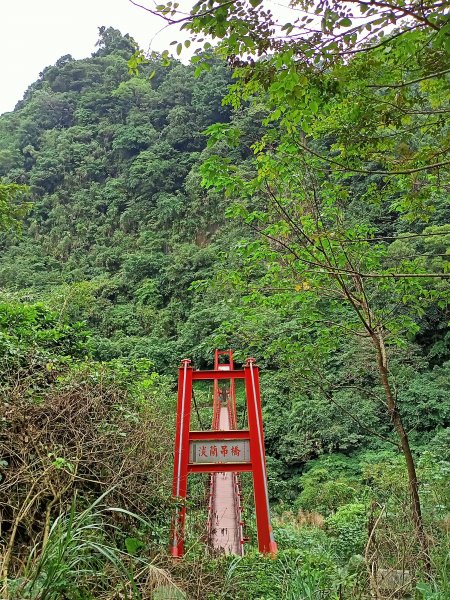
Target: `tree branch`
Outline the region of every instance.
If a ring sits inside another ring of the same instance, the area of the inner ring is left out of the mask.
[[[177,19],[171,19],[161,12],[156,10],[153,10],[138,3],[134,0],[129,0],[132,4],[164,20],[170,24],[170,25],[174,25],[182,23],[187,22],[195,18],[200,18],[206,16],[215,12],[220,8],[226,7],[235,3],[235,0],[230,0],[208,10],[194,15],[189,13],[187,16]],[[180,11],[176,11],[181,15]]]
[[[403,82],[399,84],[370,84],[366,87],[373,88],[394,88],[392,89],[401,88],[414,84],[419,82],[450,73],[450,68],[445,70],[441,71],[406,82]]]
[[[450,160],[414,168],[410,169],[394,171],[376,170],[370,170],[353,168],[346,165],[329,157],[324,156],[318,153],[296,139],[296,144],[305,151],[325,162],[339,166],[341,171],[352,173],[360,173],[366,175],[406,175],[444,166],[450,164]]]

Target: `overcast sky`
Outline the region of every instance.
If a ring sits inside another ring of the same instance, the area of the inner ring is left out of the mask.
[[[98,37],[98,27],[104,25],[119,29],[123,34],[130,33],[145,51],[151,43],[153,49],[160,51],[169,47],[170,42],[180,36],[175,29],[166,30],[155,36],[162,27],[162,22],[156,17],[124,0],[0,0],[0,22],[2,26],[0,36],[0,114],[12,110],[30,84],[35,81],[45,67],[52,64],[63,55],[70,54],[77,59],[89,56],[95,49],[95,43]]]

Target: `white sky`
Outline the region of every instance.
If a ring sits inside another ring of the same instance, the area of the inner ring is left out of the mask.
[[[169,43],[175,39],[181,39],[181,34],[173,28],[166,29],[153,38],[161,29],[163,24],[160,19],[124,0],[0,0],[0,114],[12,110],[30,84],[35,81],[44,68],[52,64],[63,55],[70,54],[76,59],[88,57],[95,49],[95,43],[98,38],[98,27],[103,25],[117,28],[124,34],[129,33],[146,52],[150,45],[156,50],[170,49]],[[141,4],[151,6],[150,0],[143,0]]]

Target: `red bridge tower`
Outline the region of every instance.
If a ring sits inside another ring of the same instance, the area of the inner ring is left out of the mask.
[[[258,547],[261,553],[276,554],[277,546],[273,536],[270,520],[264,439],[259,382],[259,370],[254,359],[248,358],[243,369],[234,369],[232,350],[222,351],[216,350],[214,369],[205,371],[194,370],[189,359],[184,359],[179,369],[178,394],[173,481],[173,495],[176,506],[171,538],[171,554],[175,557],[182,557],[184,550],[184,531],[186,512],[187,481],[189,473],[232,473],[234,483],[239,472],[252,472],[258,537]],[[192,431],[190,428],[193,381],[213,380],[214,384],[212,429],[204,431]],[[244,379],[248,419],[248,429],[237,430],[235,384],[236,379]],[[233,485],[236,505],[240,509],[240,496],[237,485]],[[210,512],[214,506],[214,496],[216,489],[212,478]],[[241,519],[238,514],[236,526],[241,532],[239,543],[243,545]],[[230,547],[230,552],[241,554],[242,550],[237,552]],[[220,362],[224,357],[228,357],[228,362]],[[222,382],[228,386],[221,387]]]

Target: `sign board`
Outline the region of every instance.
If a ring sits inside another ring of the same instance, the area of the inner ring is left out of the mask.
[[[190,441],[190,450],[189,461],[191,464],[216,463],[250,463],[250,444],[249,440],[226,440],[216,439],[218,440]]]

